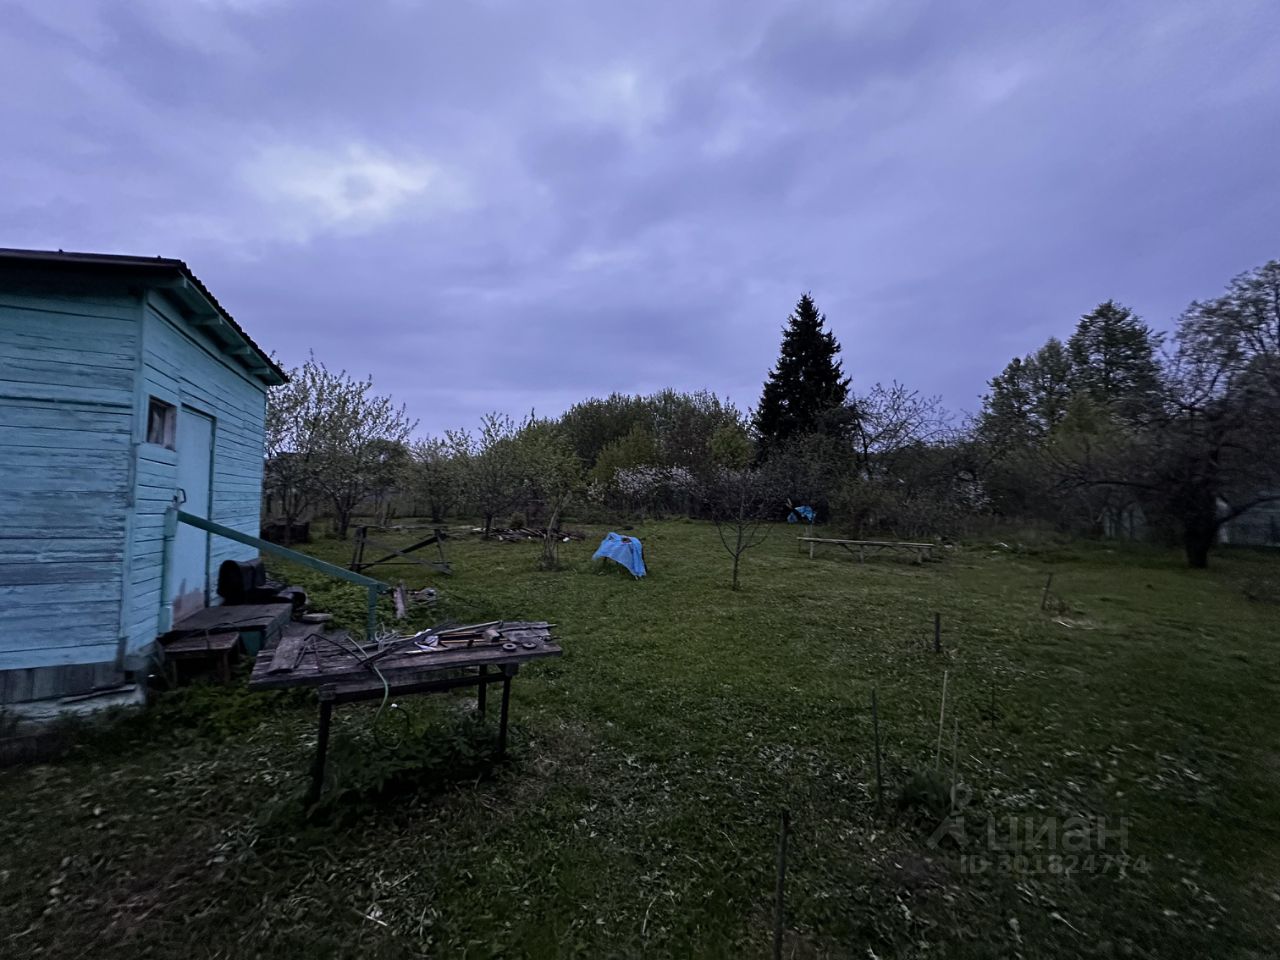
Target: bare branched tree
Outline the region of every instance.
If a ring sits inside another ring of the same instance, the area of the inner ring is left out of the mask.
[[[780,510],[779,485],[770,469],[757,467],[727,468],[714,470],[703,492],[705,502],[723,545],[732,558],[732,589],[738,591],[741,560],[746,551],[764,542],[771,530],[769,522]]]
[[[938,397],[928,397],[895,381],[887,386],[876,383],[868,393],[857,398],[854,403],[856,413],[854,439],[857,467],[864,476],[892,474],[896,460],[906,451],[920,445],[936,443],[948,438],[951,432],[951,420]]]

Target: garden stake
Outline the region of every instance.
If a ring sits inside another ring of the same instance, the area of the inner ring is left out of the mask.
[[[940,769],[940,757],[944,728],[947,688],[949,675],[949,671],[944,671],[944,679],[940,711],[938,740],[935,755],[935,769]]]
[[[1042,597],[1041,609],[1042,611],[1046,609],[1048,600],[1050,593],[1050,589],[1053,579],[1054,573],[1050,572],[1047,578]]]
[[[883,787],[881,753],[880,735],[878,719],[878,705],[876,689],[873,685],[872,698],[872,711],[875,747],[876,791],[876,806],[877,814],[882,813],[882,803]]]
[[[781,960],[784,917],[784,888],[786,867],[787,845],[789,830],[789,811],[784,808],[781,812],[778,844],[773,945],[773,960]]]
[[[934,625],[934,651],[937,655],[941,653],[941,636],[940,613],[935,612]]]
[[[950,793],[950,812],[955,813],[956,783],[956,777],[958,762],[958,717],[953,719],[953,757],[951,774]]]

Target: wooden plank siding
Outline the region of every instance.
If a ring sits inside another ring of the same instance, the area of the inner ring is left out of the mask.
[[[212,416],[215,424],[210,514],[213,520],[251,534],[258,533],[266,388],[281,372],[255,363],[256,376],[208,335],[207,321],[227,326],[224,317],[207,317],[213,301],[193,298],[203,288],[189,276],[170,276],[146,259],[103,258],[85,266],[69,266],[59,253],[24,259],[25,251],[0,251],[0,500],[0,703],[68,695],[126,679],[123,671],[143,669],[163,627],[164,512],[173,504],[179,471],[176,452],[145,441],[150,397]],[[212,579],[222,560],[254,557],[254,549],[213,537],[208,565]],[[163,261],[177,271],[187,271],[181,262]]]
[[[128,519],[134,475],[132,456],[136,379],[141,347],[141,299],[122,288],[78,296],[6,282],[0,290],[0,494],[0,671],[18,671],[31,690],[45,689],[32,679],[42,667],[74,669],[86,664],[114,664],[120,647]]]
[[[138,395],[138,417],[143,420],[151,395],[177,406],[188,406],[214,419],[214,438],[211,519],[254,536],[259,532],[266,387],[225,358],[161,291],[148,292],[143,312],[142,362]],[[164,512],[176,492],[177,460],[173,451],[141,442],[138,450],[126,622],[126,661],[136,663],[145,657],[160,628]],[[258,554],[252,548],[215,537],[210,540],[208,601],[218,603],[215,591],[217,567],[226,559],[252,559]]]

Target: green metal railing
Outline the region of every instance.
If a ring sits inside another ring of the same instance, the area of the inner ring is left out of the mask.
[[[393,589],[385,583],[305,554],[219,524],[210,520],[170,507],[166,512],[165,539],[166,543],[164,571],[163,575],[167,578],[169,562],[169,545],[172,541],[177,522],[181,522],[213,534],[244,544],[297,563],[327,575],[365,587],[367,591],[367,624],[366,639],[371,641],[376,632],[376,618],[378,595]],[[166,588],[161,597],[168,595]]]

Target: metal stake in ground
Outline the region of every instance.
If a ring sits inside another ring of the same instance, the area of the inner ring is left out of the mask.
[[[775,896],[775,906],[773,948],[773,960],[781,960],[784,922],[784,892],[787,850],[789,831],[789,811],[784,808],[781,812],[778,845]]]
[[[882,812],[883,786],[880,735],[878,717],[877,689],[873,686],[872,697],[872,712],[875,748],[876,794],[876,805],[877,815]]]
[[[941,628],[940,613],[935,612],[934,619],[934,653],[941,654]]]
[[[1048,576],[1043,590],[1041,608],[1042,611],[1046,609],[1050,594],[1050,590],[1053,580],[1053,574],[1051,571]]]

